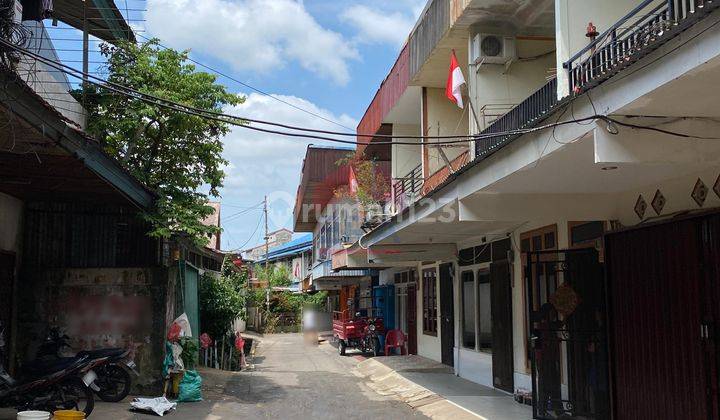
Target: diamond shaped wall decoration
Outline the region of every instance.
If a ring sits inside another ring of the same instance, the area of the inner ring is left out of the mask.
[[[698,206],[702,207],[707,197],[708,191],[707,187],[699,177],[693,189],[691,196],[698,205]]]
[[[641,220],[644,218],[645,213],[647,209],[647,204],[642,195],[639,195],[634,208],[635,212],[637,215]]]
[[[659,189],[656,192],[651,204],[657,215],[660,215],[663,208],[666,203],[666,200],[664,196]]]
[[[720,198],[720,175],[719,175],[713,187],[713,189],[716,195]]]

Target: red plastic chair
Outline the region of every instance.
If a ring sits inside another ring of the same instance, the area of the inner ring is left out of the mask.
[[[384,355],[389,356],[390,354],[389,350],[392,349],[399,348],[401,355],[407,355],[407,340],[405,334],[401,330],[397,329],[393,329],[388,331],[386,335],[384,351]]]

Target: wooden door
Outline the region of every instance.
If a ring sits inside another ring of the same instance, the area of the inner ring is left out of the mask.
[[[510,392],[514,392],[513,333],[512,310],[512,293],[510,267],[508,261],[504,260],[491,263],[490,270],[492,337],[492,361],[493,383],[496,388]]]
[[[450,263],[440,265],[440,274],[439,278],[440,284],[440,318],[441,340],[441,362],[449,366],[454,366],[454,298],[453,275],[454,265]]]
[[[408,338],[408,354],[417,354],[417,298],[416,285],[412,284],[407,286],[407,312],[406,314],[407,318]]]

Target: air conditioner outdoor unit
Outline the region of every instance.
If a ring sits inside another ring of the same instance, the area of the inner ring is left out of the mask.
[[[516,58],[516,51],[515,38],[507,36],[478,33],[473,38],[471,48],[471,62],[474,64],[505,64]]]

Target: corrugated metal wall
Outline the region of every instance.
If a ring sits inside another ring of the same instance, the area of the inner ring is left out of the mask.
[[[400,53],[393,67],[373,98],[357,128],[357,133],[369,135],[374,135],[378,133],[385,117],[395,105],[407,88],[409,81],[409,51],[407,43]],[[359,137],[357,141],[367,143],[371,140],[367,137]],[[358,145],[358,151],[362,151],[365,145]]]
[[[717,384],[717,375],[708,375],[707,341],[701,338],[701,325],[706,315],[703,306],[703,297],[710,295],[704,288],[703,268],[709,257],[702,254],[703,242],[700,233],[703,220],[695,218],[612,234],[606,237],[608,273],[610,292],[610,332],[614,389],[615,419],[701,419],[716,418],[717,394],[708,396],[708,385]],[[710,283],[717,293],[718,279],[714,278]],[[711,306],[718,307],[717,300]]]
[[[410,49],[409,70],[410,79],[412,79],[426,61],[438,43],[445,33],[450,27],[450,4],[449,0],[434,0],[417,26],[412,33],[409,42]]]
[[[114,206],[101,206],[82,203],[40,202],[28,202],[25,211],[22,265],[34,267],[74,268],[103,267],[144,267],[157,265],[157,241],[147,236],[149,227],[133,209]]]

